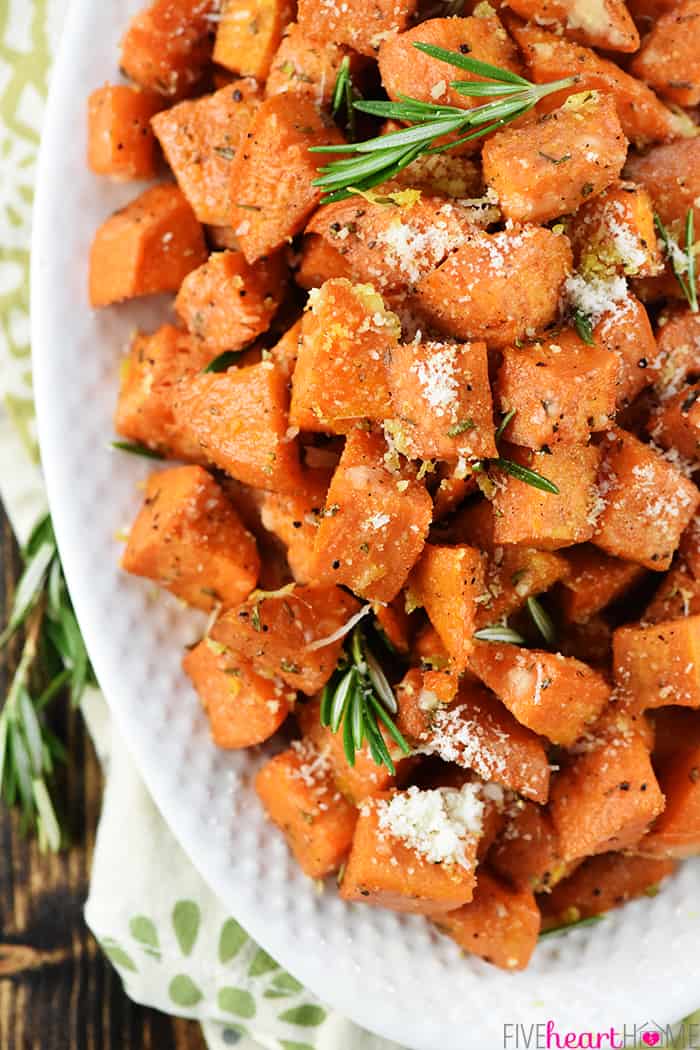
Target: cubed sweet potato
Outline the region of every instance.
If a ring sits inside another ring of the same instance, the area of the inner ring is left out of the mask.
[[[413,644],[413,655],[420,660],[422,668],[441,670],[448,668],[450,664],[450,658],[438,634],[429,622],[418,633]]]
[[[684,220],[689,208],[693,208],[696,231],[700,223],[700,206],[697,202],[700,197],[700,137],[677,140],[669,144],[656,146],[644,154],[630,154],[625,169],[626,176],[646,188],[654,204],[655,211],[666,225]]]
[[[226,227],[230,220],[230,168],[252,118],[262,99],[260,88],[254,79],[240,79],[214,93],[195,100],[182,102],[155,117],[152,126],[178,183],[200,222]]]
[[[301,336],[302,321],[300,317],[267,352],[268,359],[273,361],[278,369],[289,381],[295,369],[298,356]]]
[[[498,622],[524,606],[528,598],[543,593],[568,574],[569,568],[567,561],[559,555],[548,552],[514,547],[498,547],[489,553],[486,565],[484,594],[479,598],[476,619],[477,628]]]
[[[309,153],[309,147],[341,144],[343,139],[335,124],[317,109],[312,100],[289,95],[278,95],[266,99],[256,112],[247,133],[244,147],[237,152],[230,169],[230,189],[231,211],[229,219],[248,261],[253,262],[281,246],[301,230],[321,198],[321,190],[313,185],[322,162],[321,155]]]
[[[645,609],[642,621],[645,625],[683,618],[700,614],[700,581],[691,571],[687,563],[682,558],[664,576],[652,600]]]
[[[95,235],[90,254],[89,290],[91,306],[99,307],[150,294],[177,291],[186,275],[206,259],[206,249],[202,230],[184,196],[175,185],[164,184],[148,190],[104,222]]]
[[[629,294],[621,304],[616,303],[604,313],[593,332],[594,342],[618,358],[617,402],[618,408],[628,407],[643,389],[654,382],[661,357],[661,350],[657,345],[646,308],[633,294]]]
[[[303,240],[299,265],[294,274],[295,281],[298,285],[306,290],[320,287],[325,281],[336,278],[353,279],[353,270],[338,250],[324,238],[317,234],[309,234]]]
[[[700,707],[700,614],[672,621],[656,623],[650,626],[622,626],[614,632],[614,661],[616,686],[624,699],[637,711],[671,704],[690,707]]]
[[[553,321],[557,313],[561,288],[571,268],[571,250],[567,237],[543,228],[529,226],[519,230],[507,230],[491,234],[475,229],[467,238],[465,244],[448,257],[446,261],[417,284],[416,307],[436,328],[450,337],[464,341],[483,340],[491,347],[503,347],[534,333]]]
[[[278,536],[287,548],[287,558],[296,582],[306,583],[312,580],[315,537],[321,518],[331,477],[329,470],[317,469],[307,469],[303,474],[298,488],[294,492],[282,493],[265,492],[262,498],[261,511],[262,523],[266,529]]]
[[[158,162],[155,139],[150,124],[150,118],[162,108],[163,101],[161,96],[134,86],[106,84],[91,93],[88,102],[88,165],[94,173],[121,179],[152,179],[157,172]]]
[[[391,601],[400,591],[422,550],[431,520],[432,502],[422,482],[415,479],[415,473],[408,466],[393,473],[385,464],[386,446],[383,437],[360,430],[349,432],[343,454],[330,486],[324,512],[316,537],[314,572],[315,578],[343,584],[369,601]]]
[[[296,6],[293,0],[221,0],[221,10],[219,15],[213,57],[215,62],[227,69],[242,76],[250,76],[262,81],[267,78],[273,58],[280,44],[284,30],[293,20]]]
[[[401,331],[399,318],[386,308],[382,298],[371,285],[353,284],[342,277],[328,281],[309,296],[309,307],[303,317],[298,359],[293,377],[290,422],[301,429],[342,433],[363,419],[381,421],[391,414],[389,384],[387,368],[390,352],[397,346]]]
[[[352,847],[340,886],[340,894],[343,899],[385,907],[398,911],[435,915],[454,910],[472,899],[475,883],[476,854],[479,836],[476,832],[464,836],[461,844],[462,858],[448,863],[430,859],[403,838],[391,832],[389,804],[398,797],[409,804],[422,801],[430,805],[430,813],[426,814],[424,838],[430,840],[430,829],[441,826],[446,807],[445,796],[454,798],[458,793],[456,789],[437,789],[433,792],[421,792],[414,786],[404,793],[381,793],[364,801],[361,806]],[[399,826],[410,825],[410,819],[405,819]]]
[[[478,956],[502,969],[513,971],[526,969],[537,944],[541,922],[541,916],[533,893],[527,889],[512,889],[484,869],[480,869],[473,901],[443,917],[434,920],[435,925],[468,953]]]
[[[354,82],[361,76],[364,59],[331,40],[320,41],[306,32],[298,23],[292,22],[286,29],[279,45],[271,61],[270,69],[265,88],[267,95],[288,94],[305,96],[325,105],[330,105],[341,64],[347,55],[350,64],[350,72]]]
[[[602,447],[603,453],[597,486],[601,506],[596,519],[593,542],[609,554],[640,564],[657,571],[663,571],[669,567],[683,530],[693,516],[700,502],[700,492],[679,470],[633,436],[617,428],[606,434]]]
[[[280,727],[289,713],[295,694],[288,689],[280,679],[263,678],[255,672],[252,666],[210,639],[206,638],[187,651],[183,659],[183,668],[191,680],[207,713],[214,742],[222,748],[235,749],[259,745],[271,737]]]
[[[287,267],[282,252],[259,260],[254,264],[248,264],[242,252],[238,251],[214,252],[203,265],[189,274],[183,282],[175,303],[175,310],[194,337],[210,350],[213,357],[223,350],[239,350],[268,329],[284,295],[286,284]]]
[[[377,626],[387,642],[398,652],[406,654],[410,651],[413,632],[413,623],[410,616],[405,607],[405,594],[401,592],[389,604],[375,603],[373,611]]]
[[[506,823],[489,851],[488,863],[498,874],[519,889],[527,889],[536,893],[547,892],[561,880],[567,872],[568,866],[559,855],[557,837],[547,809],[534,803],[520,800],[506,813]]]
[[[612,628],[603,614],[598,614],[583,623],[563,622],[559,634],[559,645],[562,653],[580,660],[588,664],[605,675],[609,673],[612,657]]]
[[[314,879],[322,878],[339,869],[351,846],[357,818],[357,810],[337,790],[327,759],[307,741],[300,741],[271,759],[261,768],[256,777],[255,788],[269,817],[283,832],[288,844],[304,873]]]
[[[567,747],[572,745],[590,723],[598,717],[609,699],[611,690],[604,678],[585,664],[573,658],[534,649],[529,650],[513,645],[476,642],[468,666],[501,700],[520,723],[557,744]]]
[[[630,66],[631,72],[652,87],[671,103],[685,107],[693,107],[700,104],[700,2],[696,0],[683,0],[671,11],[661,16],[644,39],[640,50],[634,57]]]
[[[696,740],[694,745],[689,741],[658,767],[659,784],[666,800],[665,808],[648,832],[634,849],[644,856],[650,857],[682,859],[700,854],[700,746]]]
[[[323,41],[345,44],[362,54],[374,57],[384,40],[405,29],[417,5],[417,0],[375,0],[370,7],[362,3],[343,6],[337,3],[329,3],[325,0],[298,0],[298,20],[301,27],[308,36]]]
[[[589,199],[605,190],[619,175],[625,163],[627,144],[611,95],[590,91],[570,96],[561,108],[539,118],[536,124],[501,130],[485,143],[482,156],[485,183],[497,194],[504,217],[513,221],[542,223],[575,211]]]
[[[645,576],[645,570],[637,564],[608,556],[587,543],[563,554],[570,569],[560,588],[559,604],[566,619],[575,623],[584,623],[622,596]]]
[[[450,537],[458,542],[467,543],[478,548],[483,551],[493,553],[496,547],[502,548],[502,544],[496,542],[494,537],[495,517],[492,502],[487,499],[478,499],[473,501],[469,501],[463,509],[459,510],[451,522]]]
[[[657,335],[660,363],[656,379],[657,391],[662,400],[671,397],[679,391],[688,379],[696,379],[700,371],[700,313],[694,313],[687,307],[675,307],[663,311],[658,320]]]
[[[235,605],[247,597],[257,582],[260,565],[255,539],[247,530],[219,485],[204,469],[198,466],[183,466],[153,473],[148,480],[144,504],[131,529],[121,565],[127,572],[152,579],[191,605],[207,610]]]
[[[601,194],[583,205],[569,224],[568,234],[572,242],[577,268],[586,275],[603,276],[620,273],[630,276],[652,276],[662,269],[662,259],[655,231],[653,205],[649,194],[645,188],[629,182],[619,181],[609,187]]]
[[[259,672],[278,676],[291,687],[310,695],[322,689],[335,669],[343,644],[343,637],[316,648],[315,643],[327,639],[347,622],[360,606],[355,599],[337,587],[311,586],[297,586],[276,592],[257,592],[246,602],[222,616],[211,630],[211,637],[253,664]]]
[[[472,649],[477,607],[476,600],[484,591],[484,558],[480,551],[468,546],[447,547],[427,544],[410,577],[410,590],[413,600],[424,607],[457,669],[461,671],[465,669]]]
[[[473,158],[461,155],[468,143],[449,152],[420,154],[415,160],[393,176],[392,187],[421,190],[424,195],[440,195],[451,198],[475,201],[482,197],[483,187],[480,164]],[[478,205],[478,213],[486,224],[494,219],[498,210],[497,205],[492,201],[481,199]],[[386,121],[382,129],[385,134],[403,127],[398,122]],[[477,212],[475,208],[471,213],[477,222]]]
[[[569,39],[588,46],[612,51],[635,52],[639,46],[639,33],[624,0],[605,0],[599,6],[577,0],[509,0],[508,6],[521,17],[528,21],[546,24]]]
[[[437,522],[449,515],[470,495],[477,491],[477,484],[473,473],[465,473],[465,464],[458,462],[443,462],[436,465],[436,473],[438,480],[437,487],[433,493],[433,521]]]
[[[662,769],[667,765],[672,764],[678,754],[686,750],[694,750],[700,747],[700,710],[676,706],[669,706],[649,711],[644,717],[652,724],[654,737],[652,760],[657,769]]]
[[[655,443],[666,449],[674,449],[693,463],[700,457],[700,383],[696,383],[682,389],[675,395],[667,399],[656,413],[651,416],[648,429]]]
[[[192,93],[211,59],[214,40],[215,24],[211,17],[216,8],[215,0],[155,0],[133,17],[121,42],[120,67],[124,73],[143,87],[171,98],[182,98]]]

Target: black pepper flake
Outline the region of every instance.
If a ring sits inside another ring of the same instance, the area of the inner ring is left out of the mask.
[[[340,561],[336,558],[332,563],[332,569],[337,570],[340,568]]]

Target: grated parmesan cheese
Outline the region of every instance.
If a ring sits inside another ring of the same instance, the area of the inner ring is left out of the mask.
[[[460,790],[445,788],[423,791],[413,786],[387,800],[377,803],[379,827],[432,863],[458,863],[465,867],[472,867],[465,854],[465,846],[468,840],[481,834],[484,804],[479,796],[479,784],[466,784]]]

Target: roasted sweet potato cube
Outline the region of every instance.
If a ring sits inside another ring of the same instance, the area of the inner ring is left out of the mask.
[[[385,39],[405,29],[417,5],[417,0],[375,0],[370,8],[364,4],[342,5],[328,3],[324,0],[298,0],[298,20],[301,28],[309,37],[348,45],[362,54],[374,57]]]
[[[663,811],[664,799],[652,767],[647,746],[638,734],[633,733],[602,740],[595,746],[575,756],[569,765],[554,778],[551,786],[549,806],[563,860],[572,861],[596,854],[634,847],[651,823]]]
[[[301,330],[302,322],[300,318],[284,333],[275,345],[271,347],[267,353],[269,358],[284,375],[290,380],[295,369],[296,365],[301,337]]]
[[[526,968],[537,944],[541,922],[541,916],[533,893],[529,890],[511,888],[484,869],[480,869],[473,901],[443,917],[434,920],[436,926],[468,953],[478,956],[502,969],[513,971]]]
[[[496,542],[494,536],[494,525],[495,517],[492,502],[487,499],[479,499],[475,501],[469,501],[465,507],[459,511],[453,520],[450,533],[456,540],[476,547],[483,551],[493,552],[497,546],[503,549],[501,544]]]
[[[209,718],[212,736],[218,747],[234,749],[250,747],[263,743],[277,731],[288,715],[295,695],[280,679],[263,678],[255,672],[252,666],[210,639],[206,638],[185,653],[183,667],[197,692]]]
[[[338,74],[343,60],[347,55],[350,65],[350,72],[354,82],[361,76],[365,60],[331,40],[319,40],[309,35],[299,23],[294,22],[287,26],[278,48],[271,61],[270,69],[265,88],[267,95],[290,94],[309,97],[317,103],[327,105],[331,102]]]
[[[650,859],[611,852],[588,858],[569,876],[555,887],[552,892],[539,898],[544,930],[571,924],[587,918],[603,914],[630,900],[647,895],[653,895],[661,881],[673,873],[676,866],[672,861]]]
[[[157,115],[151,123],[181,189],[189,201],[199,221],[217,226],[226,226],[230,219],[230,168],[252,118],[262,99],[260,88],[254,79],[240,79],[214,93],[192,101],[185,101]]]
[[[551,453],[530,451],[512,446],[507,448],[507,457],[518,464],[536,472],[558,486],[559,495],[543,491],[520,479],[499,472],[499,485],[493,499],[493,539],[496,544],[509,544],[553,550],[583,542],[591,538],[593,531],[593,512],[595,504],[595,481],[599,458],[598,449],[592,446],[559,444],[552,448]]]
[[[413,647],[413,653],[420,661],[422,667],[443,670],[450,666],[450,658],[438,634],[429,622],[418,632]]]
[[[424,607],[457,669],[465,670],[473,645],[472,636],[474,632],[477,606],[476,599],[484,592],[484,558],[479,550],[465,545],[450,547],[427,544],[410,578],[410,590],[413,601]]]
[[[649,431],[655,443],[666,449],[674,449],[694,463],[700,456],[700,382],[682,389],[675,395],[667,399],[650,420]]]
[[[556,554],[524,548],[510,547],[497,547],[489,555],[486,565],[484,594],[479,598],[476,620],[477,629],[498,622],[524,606],[529,597],[541,594],[567,575],[569,567],[565,559]]]
[[[641,49],[631,61],[630,71],[657,91],[670,102],[683,107],[693,107],[700,104],[700,2],[696,0],[682,0],[673,10],[661,16],[644,39]]]
[[[596,47],[611,51],[634,52],[639,48],[639,33],[624,0],[606,0],[599,17],[586,7],[582,6],[575,0],[510,0],[508,7],[527,21],[536,22],[541,19],[568,38],[591,47]]]
[[[94,308],[141,296],[164,292],[176,292],[189,272],[205,261],[207,254],[202,230],[184,196],[175,185],[164,184],[147,190],[123,209],[113,214],[97,231],[91,248],[89,285],[90,301]]]
[[[300,476],[298,449],[296,441],[289,433],[287,378],[271,360],[243,367],[234,367],[223,373],[210,373],[197,376],[185,389],[180,388],[176,419],[184,435],[198,444],[208,461],[244,483],[273,491],[292,492],[298,487]]]
[[[279,592],[260,592],[251,596],[249,600],[220,618],[211,630],[211,637],[253,664],[259,672],[278,676],[290,686],[310,695],[323,688],[335,668],[343,643],[343,638],[315,647],[315,643],[326,640],[349,620],[359,607],[357,600],[337,587],[311,586],[284,587]]]
[[[598,276],[620,273],[630,276],[653,276],[663,268],[663,262],[655,231],[653,205],[649,194],[645,188],[629,182],[620,181],[608,187],[604,192],[583,204],[569,225],[568,234],[572,242],[577,268],[584,274]]]
[[[474,474],[465,470],[465,464],[459,461],[453,462],[443,462],[437,463],[435,473],[438,480],[437,487],[433,493],[433,521],[437,522],[451,514],[462,504],[469,495],[478,491],[476,479]]]
[[[700,614],[677,620],[657,623],[648,627],[634,626],[619,627],[614,634],[614,661],[616,686],[625,700],[638,710],[673,704],[686,707],[700,707]]]
[[[215,24],[211,17],[217,6],[214,0],[154,0],[151,4],[136,14],[130,23],[121,43],[120,67],[123,72],[143,87],[171,98],[182,98],[193,92],[212,56]]]
[[[454,910],[472,899],[475,883],[476,854],[482,825],[483,803],[478,797],[474,786],[469,784],[460,790],[450,788],[421,791],[415,786],[404,792],[381,793],[365,800],[361,806],[353,843],[340,887],[342,899],[391,908],[396,911],[435,915]],[[444,834],[442,846],[451,845],[451,850],[443,850],[433,842],[439,828]],[[458,815],[454,811],[462,804],[465,813]]]
[[[342,795],[336,787],[329,764],[310,742],[302,740],[293,744],[291,748],[270,759],[256,775],[255,788],[269,817],[283,832],[288,844],[304,873],[314,879],[322,878],[339,869],[351,846],[357,818],[357,810]]]
[[[289,565],[297,582],[306,583],[312,580],[315,537],[321,518],[331,477],[330,472],[322,469],[307,469],[302,475],[301,481],[296,491],[285,493],[265,492],[262,498],[261,509],[261,521],[265,528],[279,537],[286,547]]]
[[[238,151],[230,169],[230,185],[231,213],[229,219],[248,261],[253,262],[281,246],[302,229],[321,197],[321,190],[313,185],[322,156],[310,153],[309,147],[340,144],[344,140],[334,123],[317,109],[312,100],[288,95],[279,95],[266,99],[254,115],[243,148]]]
[[[183,466],[153,473],[148,480],[144,504],[132,527],[121,564],[127,572],[152,579],[189,604],[205,610],[235,605],[247,597],[257,582],[260,565],[255,539],[247,530],[221,488],[206,470],[198,466]]]
[[[700,749],[700,712],[696,709],[674,706],[652,710],[643,716],[653,728],[653,751],[652,760],[657,770],[663,770],[667,765],[672,764],[676,757],[684,751]]]
[[[354,429],[348,436],[343,454],[330,486],[323,516],[317,533],[315,549],[314,578],[343,584],[369,601],[391,601],[400,591],[423,548],[431,519],[432,502],[423,484],[408,467],[392,472],[385,463],[386,445],[384,439],[371,433]]]
[[[679,470],[633,436],[619,429],[607,433],[602,445],[603,455],[597,484],[600,507],[596,520],[593,542],[609,554],[638,563],[656,571],[663,571],[669,567],[683,530],[693,516],[700,502],[700,492]]]
[[[396,725],[409,744],[416,749],[421,748],[423,743],[427,742],[434,715],[439,708],[449,706],[455,698],[459,687],[459,675],[451,670],[430,670],[424,664],[422,668],[410,667],[395,689],[398,710],[396,717]]]
[[[504,433],[509,441],[535,450],[561,442],[566,444],[587,443],[591,432],[604,430],[614,417],[616,405],[618,362],[607,350],[588,345],[572,330],[564,330],[552,338],[520,348],[508,348],[504,350],[494,389],[498,407],[502,413],[516,411]]]
[[[668,109],[647,86],[626,72],[613,62],[598,56],[594,51],[540,28],[535,23],[525,26],[509,25],[510,31],[524,52],[531,78],[537,83],[544,83],[572,75],[579,77],[577,90],[598,90],[612,95],[623,131],[627,138],[638,145],[654,142],[665,142],[683,136],[695,135],[692,123],[688,117]],[[540,103],[540,108],[549,112],[557,107],[571,91],[567,90],[550,95]]]
[[[106,84],[91,93],[88,103],[88,165],[94,173],[121,179],[153,178],[157,172],[158,161],[155,140],[150,123],[151,117],[159,111],[163,104],[162,97],[134,86]]]
[[[342,277],[327,282],[309,296],[309,308],[303,317],[298,359],[293,377],[290,416],[291,423],[305,430],[344,432],[362,419],[383,420],[391,413],[387,366],[390,352],[397,346],[401,331],[399,318],[386,308],[382,299],[371,285],[353,284]]]
[[[604,678],[585,664],[573,658],[533,649],[527,650],[514,645],[476,642],[468,666],[502,701],[519,722],[533,731],[564,747],[571,746],[589,724],[595,721],[609,700],[611,690]]]
[[[183,282],[175,303],[176,311],[193,336],[204,344],[212,353],[212,357],[223,350],[239,350],[267,330],[281,302],[286,286],[286,263],[281,252],[250,265],[240,250],[213,253],[205,264],[188,274]]]
[[[213,55],[214,61],[235,73],[264,81],[268,75],[273,58],[280,44],[284,30],[294,18],[295,6],[292,0],[222,0]]]
[[[537,893],[550,891],[566,873],[568,867],[559,855],[557,838],[547,809],[534,803],[519,800],[506,815],[506,823],[489,851],[488,862],[497,873],[517,888],[530,890]]]
[[[683,618],[700,614],[700,580],[693,575],[688,565],[681,559],[663,578],[652,600],[646,608],[642,620],[645,625]]]
[[[475,229],[461,246],[441,265],[417,284],[416,307],[440,332],[463,341],[484,340],[491,347],[504,347],[537,331],[553,321],[557,313],[561,289],[571,267],[571,250],[567,237],[547,229],[529,226],[519,230],[507,230],[491,234]]]
[[[657,146],[642,154],[631,154],[626,164],[625,173],[629,178],[645,187],[654,203],[654,209],[665,225],[684,220],[689,208],[693,208],[696,231],[700,222],[700,205],[696,203],[700,195],[700,138],[692,137]],[[697,324],[699,319],[694,315]]]
[[[619,409],[629,405],[643,389],[654,382],[661,357],[661,351],[657,344],[646,309],[642,303],[629,293],[623,303],[616,303],[604,313],[593,332],[595,344],[615,355],[618,360],[618,372],[616,401]]]
[[[599,194],[619,176],[626,159],[627,143],[611,96],[592,91],[570,96],[561,108],[540,118],[536,124],[518,128],[507,128],[495,134],[482,148],[484,181],[497,194],[503,215],[512,221],[542,223],[575,211],[591,197]]]
[[[393,176],[392,183],[397,186],[412,189],[420,189],[423,194],[439,194],[449,197],[464,200],[475,200],[481,198],[483,190],[480,164],[474,159],[461,155],[467,144],[461,147],[456,147],[453,153],[425,153],[420,155],[410,164]],[[479,211],[483,217],[493,215],[494,219],[498,209],[494,202],[479,201]],[[388,120],[383,126],[384,131],[398,130],[402,126]]]
[[[562,653],[588,664],[606,676],[609,672],[612,655],[612,628],[603,614],[598,614],[583,623],[562,622],[559,637],[559,646]]]
[[[566,619],[575,623],[584,623],[622,596],[645,576],[645,571],[638,564],[607,556],[591,545],[585,544],[563,554],[570,570],[563,581],[559,597],[559,604]]]
[[[635,849],[646,857],[654,857],[682,859],[700,853],[700,746],[696,740],[694,747],[689,741],[659,766],[658,773],[659,783],[666,801],[664,810]]]
[[[309,234],[304,239],[301,250],[301,257],[299,266],[294,275],[296,283],[301,287],[307,290],[320,287],[325,281],[337,278],[353,279],[353,270],[338,250],[324,238],[317,234]]]
[[[391,393],[391,419],[384,423],[398,451],[410,458],[456,460],[480,459],[497,455],[494,437],[493,408],[488,372],[488,361],[485,343],[462,344],[426,341],[414,342],[393,348],[389,368],[389,382]]]

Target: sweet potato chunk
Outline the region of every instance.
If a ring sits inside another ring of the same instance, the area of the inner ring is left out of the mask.
[[[422,550],[431,519],[432,502],[424,486],[408,467],[394,474],[385,465],[386,444],[379,436],[355,429],[348,436],[344,451],[328,492],[325,510],[316,538],[314,578],[343,584],[368,600],[389,602],[399,593]]]
[[[542,594],[569,573],[568,562],[561,556],[543,551],[514,547],[497,547],[489,555],[486,565],[484,594],[479,598],[476,620],[476,628],[496,623],[524,606],[528,597]]]
[[[434,921],[440,930],[455,941],[466,952],[475,955],[503,969],[513,971],[526,968],[537,944],[541,922],[540,913],[532,891],[512,889],[485,870],[480,869],[473,901]]]
[[[561,289],[571,267],[571,249],[567,238],[544,228],[526,227],[521,230],[507,230],[491,234],[476,229],[442,265],[417,283],[416,306],[437,329],[451,337],[464,341],[485,340],[490,347],[506,346],[548,325],[556,317]]]
[[[143,87],[169,97],[178,99],[192,93],[212,55],[215,25],[211,17],[216,7],[215,0],[155,0],[133,17],[122,40],[120,66],[123,72]]]
[[[673,10],[661,16],[644,39],[641,49],[631,62],[630,71],[651,86],[670,102],[682,107],[693,107],[700,104],[700,2],[696,0],[682,0]]]
[[[307,34],[297,22],[288,26],[272,59],[265,87],[266,95],[289,94],[306,96],[319,103],[329,106],[343,59],[347,56],[350,62],[350,71],[354,81],[361,72],[364,61],[344,47],[330,40],[321,41]]]
[[[190,678],[208,715],[213,739],[219,747],[234,749],[250,747],[263,743],[277,731],[288,715],[295,695],[278,679],[264,678],[257,674],[253,667],[210,639],[206,638],[187,651],[183,659],[183,668]]]
[[[645,187],[654,203],[654,209],[667,226],[685,219],[688,208],[693,208],[696,231],[700,222],[700,206],[697,202],[700,197],[700,137],[677,140],[667,145],[656,146],[643,155],[631,154],[626,164],[625,173],[629,178]]]
[[[231,201],[230,167],[252,118],[262,99],[257,82],[251,79],[241,79],[210,95],[191,101],[185,101],[157,115],[151,123],[181,189],[187,198],[200,222],[226,227],[230,219]]]
[[[699,458],[700,444],[700,382],[682,389],[679,393],[665,401],[660,410],[653,415],[650,421],[649,430],[654,441],[666,449],[675,449],[692,462]]]
[[[568,866],[559,855],[557,838],[547,809],[530,802],[518,801],[507,815],[506,823],[489,851],[488,861],[493,870],[517,888],[530,890],[537,893],[550,891],[566,873]]]
[[[608,276],[614,273],[622,273],[628,276],[652,276],[662,269],[662,260],[655,231],[653,203],[646,189],[633,183],[618,182],[582,206],[570,224],[568,234],[572,242],[577,268],[586,275]]]
[[[309,37],[347,45],[364,55],[375,56],[383,40],[405,29],[417,5],[417,0],[374,0],[371,7],[364,4],[341,5],[328,3],[323,0],[298,0],[298,20],[302,29]]]
[[[150,124],[151,117],[159,111],[163,104],[160,96],[133,86],[106,84],[91,93],[88,103],[88,165],[94,173],[121,179],[153,178],[157,170],[157,157],[155,141]]]
[[[586,544],[564,553],[564,557],[570,569],[564,580],[560,592],[560,606],[566,619],[575,623],[585,623],[599,612],[618,599],[645,576],[645,570],[637,564],[607,556],[591,545]]]
[[[477,484],[473,474],[463,475],[465,466],[458,461],[454,463],[438,463],[436,471],[439,481],[437,488],[433,494],[433,521],[436,522],[450,514],[465,500],[467,496],[477,491]]]
[[[132,527],[121,565],[127,572],[152,579],[191,605],[209,611],[219,604],[229,607],[243,600],[255,586],[261,568],[255,540],[245,527],[220,487],[204,469],[198,466],[183,466],[157,472],[149,477],[143,506]]]
[[[686,707],[700,707],[700,616],[696,615],[668,622],[660,622],[648,627],[628,626],[618,628],[614,634],[614,659],[616,684],[623,697],[637,710],[673,704]]]
[[[253,262],[279,247],[301,230],[309,216],[321,199],[321,191],[312,184],[318,173],[317,168],[323,162],[320,155],[309,153],[309,147],[327,144],[338,145],[344,140],[334,123],[318,111],[312,100],[288,95],[278,95],[265,100],[253,117],[243,149],[238,151],[230,169],[230,197],[232,204],[229,219],[248,261]]]
[[[672,861],[654,860],[612,852],[599,855],[588,859],[567,878],[556,886],[551,893],[539,898],[539,904],[542,911],[544,930],[577,922],[609,911],[632,899],[654,893],[659,883],[674,872],[675,865]]]
[[[557,744],[568,747],[581,735],[587,725],[598,717],[610,697],[610,689],[603,677],[579,660],[537,650],[526,650],[513,645],[476,642],[468,666],[501,700],[520,723]]]
[[[165,184],[147,190],[123,209],[114,214],[97,230],[90,253],[90,301],[93,307],[100,307],[132,298],[163,292],[176,292],[189,272],[205,261],[207,255],[202,230],[185,197],[176,186]]]
[[[608,95],[594,91],[570,96],[561,108],[540,118],[535,125],[501,130],[485,143],[482,156],[485,183],[497,194],[504,216],[512,221],[542,223],[577,210],[585,201],[600,193],[616,179],[625,164],[627,144],[612,98]]]
[[[353,279],[352,269],[338,250],[321,236],[317,234],[309,234],[304,239],[301,250],[301,258],[299,266],[294,275],[296,283],[306,290],[320,287],[325,281],[337,278]]]
[[[268,74],[273,57],[281,41],[284,30],[294,17],[295,5],[292,0],[222,0],[213,55],[214,61],[235,73],[264,81]]]
[[[652,600],[644,611],[642,623],[646,625],[693,616],[700,613],[700,577],[691,557],[687,557],[682,539],[679,549],[678,561],[664,577]]]
[[[455,789],[436,789],[424,792],[413,786],[406,792],[381,793],[364,801],[361,807],[352,847],[340,887],[340,894],[343,899],[391,908],[396,911],[435,915],[454,910],[472,899],[475,883],[476,856],[483,806],[480,800],[472,799],[471,806],[475,811],[474,830],[457,837],[461,858],[448,862],[436,859],[440,854],[430,852],[431,828],[434,834],[443,824],[450,805],[459,805],[461,793]],[[423,833],[417,832],[417,843],[425,846],[422,852],[413,843],[411,835],[411,811],[421,808]],[[391,820],[397,801],[405,806],[406,814],[403,819]]]
[[[606,0],[598,7],[575,0],[509,0],[508,6],[525,20],[537,23],[540,19],[545,23],[554,27],[556,32],[579,43],[612,51],[635,52],[639,46],[639,34],[624,0]]]
[[[334,671],[343,643],[342,638],[317,648],[312,648],[315,642],[326,639],[344,625],[359,608],[357,601],[339,588],[318,586],[285,588],[278,592],[258,592],[243,604],[221,617],[211,630],[211,637],[232,651],[251,661],[258,671],[278,676],[290,686],[310,695],[321,689]]]
[[[457,669],[461,671],[465,669],[473,646],[472,636],[474,632],[477,606],[476,599],[484,592],[484,560],[481,552],[469,546],[449,547],[427,544],[410,578],[410,588],[413,600],[424,607]]]
[[[226,251],[212,254],[206,263],[189,274],[183,282],[175,303],[176,311],[193,336],[211,351],[212,357],[224,350],[239,350],[267,330],[281,302],[286,287],[286,262],[280,253],[261,259],[253,265],[248,264],[242,252]]]
[[[663,571],[669,567],[682,532],[700,503],[700,493],[694,485],[657,453],[626,432],[616,429],[605,436],[598,486],[601,508],[597,517],[593,542],[609,554],[638,563],[656,571]]]
[[[604,313],[593,332],[594,342],[618,358],[618,374],[616,399],[618,408],[627,407],[643,389],[655,381],[658,366],[662,356],[653,333],[647,312],[643,304],[630,293],[627,298]]]
[[[303,318],[298,360],[293,376],[290,418],[292,424],[306,430],[343,432],[362,419],[384,420],[391,412],[387,365],[390,351],[398,345],[401,329],[398,317],[386,308],[382,299],[371,285],[353,284],[342,277],[327,282],[310,296],[309,307]]]
[[[700,748],[696,741],[695,746],[688,743],[663,762],[658,771],[659,783],[666,800],[665,809],[635,849],[645,857],[653,857],[683,859],[700,853]]]
[[[279,537],[286,546],[289,565],[297,582],[306,583],[312,580],[315,537],[321,518],[331,477],[330,472],[322,469],[304,471],[299,487],[293,492],[285,493],[265,492],[262,498],[261,519],[265,528]]]
[[[495,385],[495,394],[501,413],[516,411],[503,434],[513,443],[535,449],[558,444],[587,443],[591,432],[604,430],[614,417],[616,405],[618,362],[607,350],[588,345],[572,330],[564,330],[552,338],[523,347],[504,349]]]
[[[328,762],[308,741],[300,741],[267,762],[256,775],[255,788],[269,817],[283,832],[288,844],[304,873],[312,878],[323,878],[340,867],[351,846],[358,812],[339,792],[334,782]]]

